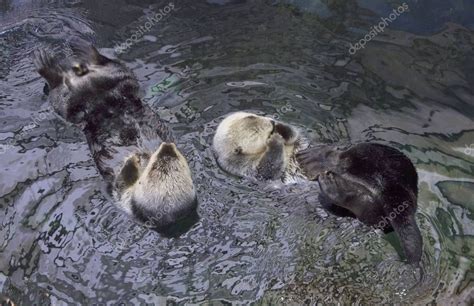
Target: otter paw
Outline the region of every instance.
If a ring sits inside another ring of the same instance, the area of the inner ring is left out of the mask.
[[[350,189],[344,187],[348,187],[348,185],[344,179],[339,175],[331,171],[326,171],[320,174],[317,179],[322,193],[328,199],[337,204],[341,203],[345,203],[347,200],[353,193]]]
[[[327,168],[326,163],[320,159],[318,154],[315,154],[314,149],[309,149],[307,150],[301,151],[296,154],[296,159],[301,168],[304,175],[311,181],[317,180],[320,174],[324,172],[325,168]]]
[[[98,65],[103,65],[110,61],[109,59],[99,53],[95,47],[86,41],[76,37],[69,42],[69,45],[73,53],[76,57],[85,61],[91,63]]]
[[[268,142],[268,146],[271,148],[275,148],[280,147],[284,145],[284,140],[282,136],[278,134],[274,134],[269,138]]]
[[[56,70],[59,68],[57,65],[55,58],[49,53],[42,49],[34,51],[34,53],[33,61],[37,70],[40,74],[43,73],[47,72],[51,70]]]
[[[33,62],[39,74],[48,81],[49,89],[52,89],[60,83],[62,79],[63,70],[60,64],[59,64],[54,56],[46,51],[41,49],[34,52]]]
[[[298,135],[296,131],[293,127],[281,123],[277,123],[275,126],[275,132],[280,135],[281,135],[284,140],[286,145],[291,145],[295,143]]]
[[[138,154],[134,154],[126,159],[121,169],[119,174],[116,179],[115,183],[116,189],[123,190],[131,186],[138,180],[140,173],[140,157]]]

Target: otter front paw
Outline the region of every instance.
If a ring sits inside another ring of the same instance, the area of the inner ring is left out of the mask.
[[[298,134],[296,130],[292,127],[281,123],[277,123],[275,126],[275,132],[280,135],[281,135],[284,140],[286,145],[291,145],[295,143],[297,139]]]
[[[281,148],[282,148],[285,142],[283,137],[281,135],[277,134],[273,134],[269,139],[268,142],[268,146],[270,149]]]
[[[115,183],[115,187],[119,190],[123,190],[131,186],[138,180],[140,173],[140,158],[139,154],[134,154],[128,158],[127,158],[116,179]]]
[[[62,76],[63,70],[62,68],[52,54],[47,52],[41,49],[34,52],[33,62],[38,72],[42,77],[46,79],[49,85],[50,89],[52,89],[58,85],[62,80]]]
[[[284,141],[281,135],[277,134],[273,134],[269,139],[267,144],[268,146],[267,150],[260,161],[257,167],[257,173],[256,178],[263,180],[270,180],[279,178],[282,174],[284,170]]]

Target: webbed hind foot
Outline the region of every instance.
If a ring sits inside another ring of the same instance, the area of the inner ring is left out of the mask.
[[[354,183],[350,181],[345,179],[338,174],[331,171],[326,171],[318,176],[318,182],[321,189],[322,194],[328,199],[332,202],[337,205],[344,203],[349,202],[351,198],[357,196],[358,192],[358,186],[354,186]]]
[[[84,60],[88,63],[91,63],[97,65],[103,65],[112,60],[100,54],[94,46],[87,42],[83,40],[78,38],[74,38],[69,44],[74,55],[78,58]]]
[[[349,179],[331,171],[326,171],[318,176],[318,181],[321,191],[322,199],[332,204],[348,209],[357,216],[361,218],[360,213],[374,206],[376,199],[369,189],[357,181]]]
[[[48,53],[45,49],[41,49],[35,51],[33,55],[33,62],[38,72],[41,76],[47,80],[50,89],[52,89],[59,85],[62,81],[63,70],[59,63],[52,53],[52,51]]]

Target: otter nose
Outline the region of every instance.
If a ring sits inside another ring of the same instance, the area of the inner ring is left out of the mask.
[[[272,135],[274,133],[276,128],[276,124],[274,120],[270,120],[271,124],[272,124],[272,128],[271,133]]]
[[[158,156],[168,156],[177,157],[176,151],[176,147],[174,143],[170,143],[164,142],[160,145],[160,147],[158,151]]]
[[[167,142],[163,142],[161,145],[161,147],[174,147],[174,143]]]

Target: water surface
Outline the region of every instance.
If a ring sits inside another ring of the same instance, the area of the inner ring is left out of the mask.
[[[474,53],[473,10],[470,1],[406,1],[410,8],[354,55],[349,54],[349,45],[357,43],[383,17],[387,17],[400,4],[393,1],[288,1],[176,0],[172,10],[120,55],[114,47],[126,41],[155,13],[169,5],[170,1],[49,1],[6,1],[0,5],[0,200],[0,291],[21,305],[110,304],[144,304],[225,302],[245,304],[255,301],[274,304],[327,303],[466,303],[473,302],[474,216]],[[43,94],[43,81],[34,70],[30,53],[40,47],[49,47],[62,56],[68,56],[67,40],[76,35],[95,43],[106,55],[118,57],[135,72],[143,88],[143,99],[168,122],[189,162],[198,191],[200,221],[180,238],[166,238],[133,222],[104,195],[100,178],[81,130],[64,122],[48,110],[48,100]],[[299,127],[313,142],[374,141],[398,147],[412,159],[420,175],[417,220],[424,238],[423,279],[418,283],[419,273],[400,261],[400,247],[394,234],[383,235],[353,219],[337,218],[325,212],[317,203],[318,187],[313,182],[294,185],[258,184],[226,174],[216,164],[210,146],[215,128],[225,114],[240,109],[274,117]]]

